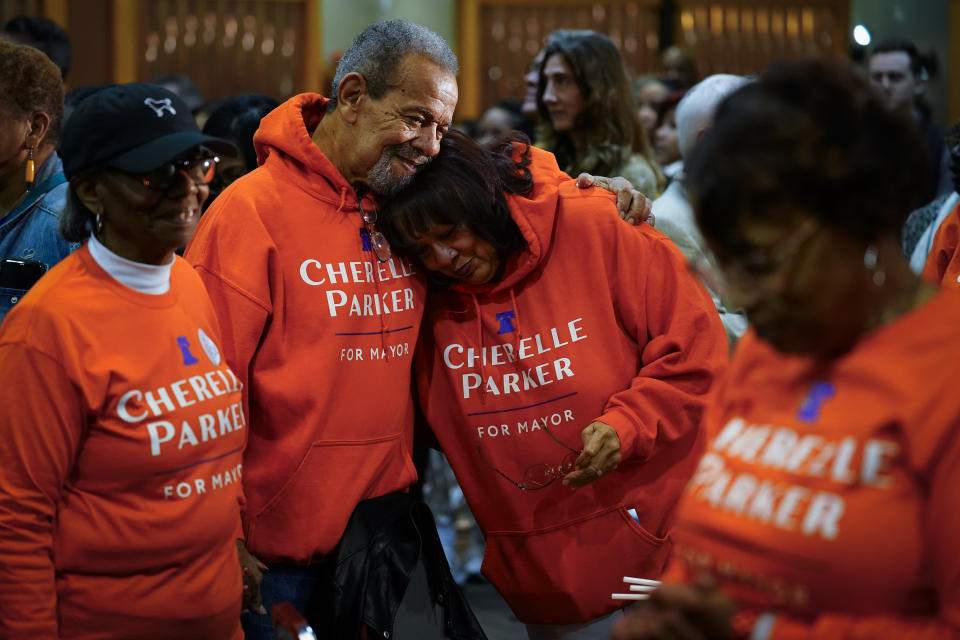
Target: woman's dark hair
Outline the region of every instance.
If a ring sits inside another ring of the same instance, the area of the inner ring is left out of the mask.
[[[605,35],[589,30],[559,30],[550,34],[545,48],[537,93],[537,104],[541,119],[537,132],[538,144],[554,153],[561,168],[573,175],[586,171],[597,175],[616,176],[634,153],[642,154],[656,173],[658,182],[662,184],[663,179],[645,131],[637,119],[637,107],[625,67],[616,45]],[[584,138],[582,153],[578,156],[569,132],[560,133],[554,130],[549,112],[543,98],[547,80],[543,72],[549,57],[560,53],[570,68],[584,101],[582,110],[575,120],[574,127]]]
[[[701,230],[716,247],[733,254],[746,248],[739,229],[744,218],[769,220],[791,209],[817,218],[826,227],[838,229],[852,237],[869,242],[886,233],[898,233],[910,211],[918,204],[927,159],[923,143],[911,118],[888,111],[865,80],[848,67],[825,61],[794,61],[774,64],[755,82],[746,85],[719,104],[714,123],[694,149],[686,168],[686,179]]]
[[[527,195],[532,189],[532,177],[528,168],[530,140],[518,131],[511,138],[488,149],[481,146],[464,133],[453,130],[442,137],[439,154],[421,171],[409,186],[383,203],[379,226],[395,251],[402,253],[409,251],[410,238],[438,225],[462,226],[494,247],[503,265],[508,257],[525,245],[522,234],[510,214],[504,193]]]
[[[58,139],[63,112],[64,92],[60,70],[44,53],[33,47],[0,40],[0,117],[10,114],[19,118],[38,110],[46,113],[50,120],[49,127],[42,143],[55,146]]]
[[[58,230],[61,236],[69,242],[83,242],[89,237],[95,225],[95,214],[84,205],[76,194],[75,184],[84,177],[76,176],[71,182],[67,202],[58,221]]]
[[[203,128],[203,134],[227,139],[235,143],[239,149],[248,171],[257,168],[256,155],[253,144],[253,136],[259,127],[261,119],[267,114],[279,106],[279,101],[267,95],[255,93],[247,93],[226,98],[210,115]]]

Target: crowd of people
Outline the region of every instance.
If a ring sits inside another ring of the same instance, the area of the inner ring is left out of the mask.
[[[879,44],[863,72],[842,61],[780,61],[753,78],[720,74],[697,80],[690,56],[673,46],[664,52],[662,75],[632,79],[611,39],[594,31],[560,30],[550,34],[526,74],[527,96],[494,104],[474,126],[456,122],[458,60],[446,41],[425,27],[397,19],[366,26],[342,56],[328,94],[302,93],[285,101],[250,93],[204,104],[195,85],[175,77],[63,91],[71,57],[64,32],[48,21],[21,17],[7,25],[0,46],[0,491],[0,638],[271,640],[293,610],[321,638],[487,638],[449,565],[431,510],[416,498],[426,447],[442,450],[483,535],[483,571],[533,640],[645,639],[960,638],[960,508],[960,399],[949,391],[960,353],[950,314],[960,315],[960,124],[941,134],[922,102],[924,76],[916,49],[908,41]]]

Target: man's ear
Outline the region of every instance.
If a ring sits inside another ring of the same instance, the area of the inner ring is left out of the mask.
[[[358,73],[353,72],[346,75],[341,81],[337,89],[337,109],[344,120],[350,124],[356,124],[361,106],[364,101],[370,99],[365,78]]]
[[[30,115],[29,128],[26,139],[27,147],[36,149],[41,145],[44,138],[49,130],[51,119],[45,112],[37,110]]]

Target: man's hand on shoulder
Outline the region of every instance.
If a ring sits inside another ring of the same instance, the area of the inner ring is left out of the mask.
[[[611,192],[617,195],[617,208],[621,218],[636,226],[644,222],[653,224],[652,215],[652,202],[645,196],[634,188],[630,182],[622,176],[614,177],[594,176],[588,173],[581,173],[576,180],[577,187],[582,188],[597,187]]]

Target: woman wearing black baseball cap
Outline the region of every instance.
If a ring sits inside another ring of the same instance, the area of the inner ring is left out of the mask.
[[[239,624],[243,587],[235,542],[240,532],[238,503],[245,422],[239,383],[219,354],[220,330],[205,289],[193,269],[174,252],[191,238],[220,153],[235,153],[230,143],[200,134],[184,102],[168,91],[149,84],[107,86],[81,102],[62,136],[61,152],[72,199],[60,223],[65,238],[86,243],[47,273],[14,308],[0,328],[0,496],[0,619],[14,637],[234,640],[243,636]]]

